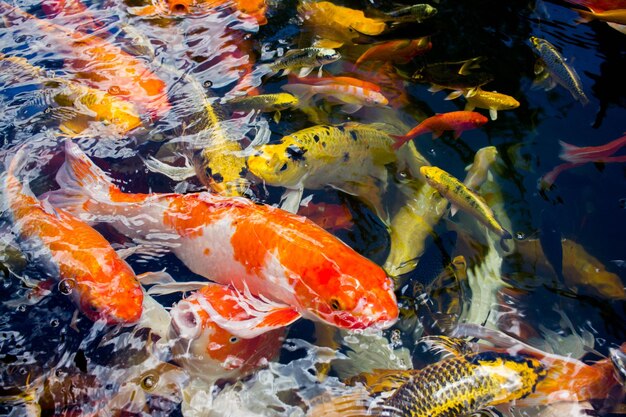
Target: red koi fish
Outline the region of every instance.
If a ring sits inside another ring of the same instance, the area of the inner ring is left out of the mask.
[[[93,320],[105,319],[108,324],[131,324],[138,321],[142,312],[143,291],[131,267],[120,258],[103,236],[88,225],[66,211],[54,209],[47,204],[39,201],[26,186],[22,185],[16,176],[16,172],[25,164],[26,151],[21,148],[11,162],[4,184],[4,194],[7,200],[9,212],[22,240],[28,242],[29,252],[48,269],[71,289],[71,296],[84,314]]]
[[[391,281],[379,266],[361,256],[342,242],[307,219],[270,206],[257,204],[244,198],[217,196],[209,193],[175,194],[131,194],[122,192],[74,143],[66,141],[66,162],[56,176],[61,189],[48,194],[51,203],[97,221],[107,221],[121,233],[132,238],[145,239],[171,247],[171,251],[193,272],[223,285],[231,285],[240,292],[250,291],[251,295],[268,301],[266,308],[249,326],[233,326],[229,323],[218,324],[239,337],[249,338],[292,323],[300,316],[318,320],[343,328],[360,329],[372,326],[386,328],[397,319],[398,309]]]
[[[249,374],[277,356],[284,339],[285,328],[271,330],[252,338],[246,339],[238,337],[221,327],[213,319],[230,321],[236,326],[239,322],[244,326],[248,325],[258,311],[251,307],[246,300],[242,302],[242,295],[232,287],[216,284],[209,284],[176,304],[170,312],[172,318],[169,337],[173,342],[172,351],[174,360],[191,374],[211,384],[220,379],[236,379]],[[298,314],[294,311],[294,316]]]
[[[424,54],[432,48],[432,44],[427,36],[422,38],[411,40],[396,40],[382,43],[372,46],[359,57],[355,63],[357,66],[366,61],[387,61],[399,64],[405,64],[415,57]]]
[[[126,53],[118,47],[107,42],[99,37],[71,30],[64,27],[35,17],[4,2],[0,2],[0,11],[7,25],[28,33],[36,32],[41,42],[50,44],[54,51],[65,58],[65,67],[74,74],[75,78],[83,80],[92,87],[123,98],[137,105],[141,111],[149,114],[153,117],[160,117],[171,108],[167,98],[165,83],[160,79],[140,60]]]
[[[626,145],[626,135],[606,144],[598,146],[579,147],[560,141],[562,149],[559,157],[568,163],[558,165],[542,177],[541,182],[545,185],[549,186],[553,184],[561,173],[567,170],[581,166],[587,163],[595,162],[602,163],[621,163],[626,162],[626,155],[614,156],[616,152]]]
[[[568,162],[575,163],[584,163],[595,162],[600,159],[609,157],[626,145],[626,135],[603,145],[597,146],[578,147],[561,141],[560,142],[562,149],[561,153],[559,155],[560,158]]]
[[[477,128],[485,124],[489,120],[480,113],[469,111],[454,111],[433,116],[426,119],[414,128],[409,131],[406,135],[401,136],[395,135],[389,135],[397,141],[394,145],[394,149],[400,148],[403,144],[416,137],[432,131],[433,138],[437,138],[441,136],[444,131],[454,131],[454,135],[455,139],[459,137],[463,131]]]

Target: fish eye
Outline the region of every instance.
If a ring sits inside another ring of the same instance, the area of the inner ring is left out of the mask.
[[[145,390],[145,391],[149,391],[153,390],[156,386],[159,380],[158,375],[157,375],[150,373],[142,378],[141,383],[141,388]]]
[[[281,172],[285,171],[286,169],[287,171],[288,165],[286,162],[285,165],[284,163],[280,169]]]
[[[332,310],[337,311],[341,309],[341,305],[338,299],[334,298],[330,300],[330,306]]]
[[[238,343],[237,342],[240,340],[236,337],[234,336],[229,339],[229,342],[232,344]]]
[[[59,282],[58,287],[59,291],[63,294],[66,295],[70,295],[73,291],[73,290],[76,286],[76,282],[74,279],[68,278],[69,279],[64,279]]]

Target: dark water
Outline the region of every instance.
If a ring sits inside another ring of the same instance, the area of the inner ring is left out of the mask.
[[[513,96],[522,104],[516,110],[499,112],[497,119],[476,130],[468,131],[455,141],[449,133],[434,141],[427,134],[416,139],[416,147],[433,164],[460,178],[478,149],[493,144],[500,155],[492,174],[502,189],[505,210],[512,222],[512,233],[521,243],[541,239],[544,253],[557,273],[533,268],[524,258],[509,256],[503,264],[503,279],[516,290],[502,296],[501,302],[524,314],[522,321],[535,330],[540,324],[551,330],[568,332],[561,321],[564,313],[577,331],[589,331],[595,338],[595,349],[604,354],[626,340],[626,302],[599,293],[591,286],[565,284],[558,262],[570,262],[559,245],[562,238],[575,242],[625,283],[626,269],[620,261],[626,261],[626,164],[591,163],[563,172],[551,187],[541,187],[540,178],[559,164],[560,140],[578,146],[598,146],[622,136],[626,126],[626,36],[601,23],[578,24],[567,3],[542,1],[439,1],[437,16],[421,26],[403,28],[398,36],[408,37],[431,33],[432,51],[397,68],[406,75],[427,64],[484,57],[481,67],[495,78],[483,88]],[[229,37],[222,35],[226,26],[250,42],[250,52],[259,65],[267,52],[309,46],[297,18],[296,1],[272,1],[268,3],[268,24],[257,29],[254,24],[240,22],[227,13],[149,20],[130,16],[125,9],[137,5],[114,0],[88,3],[89,9],[104,25],[102,36],[123,46],[123,30],[128,24],[148,39],[154,51],[153,70],[169,84],[171,97],[179,93],[176,75],[165,68],[175,68],[211,85],[210,95],[218,97],[229,94],[238,79],[233,69],[243,58],[221,53]],[[0,360],[2,396],[17,396],[33,377],[53,369],[79,376],[89,366],[120,368],[120,360],[101,348],[102,339],[120,337],[115,331],[96,331],[85,317],[72,320],[73,304],[53,286],[52,293],[34,306],[5,304],[0,307]],[[92,146],[99,165],[124,182],[124,190],[170,192],[176,184],[144,170],[136,154],[155,154],[162,143],[127,140],[124,145],[103,146],[85,138],[83,143]],[[37,89],[31,85],[4,86],[0,132],[3,154],[10,155],[19,143],[46,138],[57,123],[40,117],[41,109],[29,105],[20,115],[14,111],[22,102],[21,95]],[[380,264],[386,260],[390,243],[384,226],[359,200],[330,189],[313,193],[323,201],[347,203],[356,225],[335,233],[356,250]],[[577,71],[590,102],[584,107],[560,85],[550,91],[532,88],[536,58],[528,38],[540,37],[554,44]],[[397,110],[396,118],[411,127],[425,116],[463,109],[464,100],[443,101],[447,92],[429,93],[427,84],[404,83],[411,103]],[[49,70],[61,69],[62,57],[38,43],[37,33],[18,33],[7,27],[0,32],[1,53],[22,56]],[[435,231],[446,240],[430,242],[417,270],[408,278],[427,286],[456,254],[446,224],[440,224]],[[31,186],[37,194],[53,188],[52,178],[62,160],[60,147],[49,140],[40,157],[39,169],[31,173]],[[152,138],[157,134],[173,139],[187,115],[183,103],[138,136]],[[173,255],[147,262],[130,257],[130,263],[137,273],[166,267],[179,280],[196,279]],[[284,111],[279,123],[264,115],[273,139],[312,125],[301,111]],[[21,298],[27,291],[14,274],[5,271],[0,288],[3,302]],[[313,323],[302,320],[292,326],[288,336],[315,341]],[[257,184],[254,189],[258,198],[272,204],[278,203],[282,190]],[[367,123],[375,111],[368,108],[351,116],[332,113],[332,122],[351,120]],[[358,9],[392,7],[385,1],[345,1],[340,4]],[[287,79],[274,77],[262,83],[263,93],[280,92]],[[0,407],[0,415],[28,415],[8,401]],[[22,1],[15,5],[38,16],[45,16],[36,3]],[[416,366],[423,358],[409,336],[401,337],[413,353]],[[37,280],[43,276],[37,265],[29,265],[21,274]],[[123,381],[113,381],[96,392],[105,397],[116,390]],[[418,310],[428,331],[437,332],[428,311]],[[338,76],[346,64],[341,61],[325,68]],[[180,415],[180,408],[173,406],[153,415]],[[296,356],[284,350],[279,361],[286,364]],[[167,307],[179,298],[172,296],[160,300]],[[253,137],[248,126],[242,126],[243,133]],[[108,238],[115,239],[110,230],[102,229]],[[83,387],[102,383],[76,382]],[[349,56],[349,46],[341,51]]]

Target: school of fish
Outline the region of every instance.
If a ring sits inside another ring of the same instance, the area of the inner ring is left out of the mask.
[[[0,416],[185,416],[367,416],[420,417],[617,415],[626,411],[626,325],[622,222],[602,232],[612,248],[585,239],[587,230],[600,228],[596,197],[598,181],[625,208],[623,180],[616,171],[626,161],[623,88],[603,85],[586,62],[569,60],[572,48],[598,48],[596,60],[622,55],[626,21],[625,0],[565,0],[572,6],[531,1],[493,2],[479,7],[439,0],[424,2],[277,0],[45,0],[0,2],[0,167],[0,273]],[[575,138],[577,122],[597,107],[592,138]],[[574,232],[566,221],[563,198],[574,199],[582,218]],[[573,34],[596,30],[610,45]],[[479,19],[501,23],[498,27],[480,27]],[[477,26],[485,43],[470,41]],[[553,129],[548,135],[539,127],[548,120]]]

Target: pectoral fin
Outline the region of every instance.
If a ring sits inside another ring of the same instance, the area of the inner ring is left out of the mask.
[[[185,158],[185,165],[181,167],[171,165],[164,163],[149,155],[148,159],[144,159],[143,162],[150,171],[162,174],[176,181],[182,181],[195,176],[196,175],[195,168],[191,164],[189,160]]]
[[[341,106],[341,111],[344,113],[348,114],[352,114],[354,113],[362,108],[362,105],[358,104],[346,104]]]
[[[464,340],[459,338],[455,338],[444,336],[429,336],[421,339],[420,341],[425,343],[430,349],[435,351],[438,353],[447,353],[447,354],[459,357],[476,352],[473,346]]]
[[[371,373],[362,373],[346,380],[347,385],[355,385],[359,383],[365,386],[368,391],[372,394],[390,392],[395,390],[410,380],[412,376],[419,372],[415,370],[382,370],[378,369]]]
[[[489,109],[489,113],[491,120],[497,120],[497,114],[498,114],[496,109]]]
[[[303,187],[295,189],[287,189],[283,194],[281,198],[280,208],[289,212],[293,213],[297,213],[299,208],[303,193]]]
[[[271,301],[263,296],[253,296],[246,287],[243,293],[239,293],[237,297],[237,303],[247,312],[247,317],[241,320],[228,319],[222,316],[213,306],[213,302],[218,300],[212,300],[209,298],[199,298],[198,300],[201,306],[209,315],[212,321],[220,327],[238,337],[248,339],[256,337],[269,331],[281,328],[290,325],[301,317],[300,313],[291,306]]]
[[[160,271],[146,272],[137,276],[137,278],[142,285],[163,284],[172,283],[176,282],[172,276],[168,273],[164,270]]]
[[[163,295],[181,292],[195,291],[207,285],[209,281],[203,281],[175,282],[168,282],[170,283],[157,284],[153,286],[147,290],[147,294],[152,295]]]

